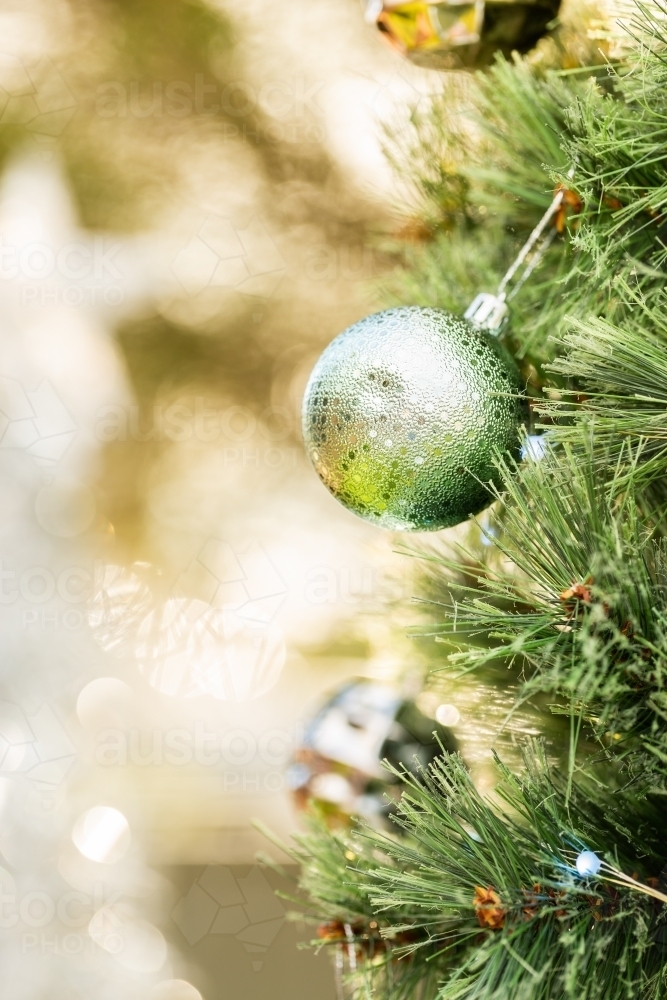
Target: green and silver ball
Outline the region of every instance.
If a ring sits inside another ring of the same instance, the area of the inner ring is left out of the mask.
[[[303,403],[303,432],[307,450],[318,475],[330,492],[350,511],[386,529],[412,531],[437,530],[453,526],[485,508],[494,499],[488,484],[498,482],[494,460],[499,453],[519,457],[520,427],[526,415],[520,376],[514,361],[494,336],[441,309],[403,306],[370,315],[341,333],[323,352],[310,376]]]

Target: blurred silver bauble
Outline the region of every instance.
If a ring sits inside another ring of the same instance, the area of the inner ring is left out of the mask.
[[[509,56],[512,51],[528,52],[547,31],[559,12],[561,0],[478,0],[471,2],[456,0],[410,0],[402,2],[391,0],[368,0],[366,7],[366,21],[375,24],[384,37],[393,47],[418,65],[438,69],[473,69],[491,64],[498,52]]]
[[[342,504],[363,518],[392,530],[436,530],[457,524],[487,506],[492,498],[487,484],[498,481],[494,458],[499,454],[519,455],[519,430],[524,411],[519,372],[509,354],[494,337],[444,310],[418,307],[401,307],[373,314],[344,331],[324,351],[310,376],[303,403],[303,433],[308,453],[321,480]]]
[[[414,700],[405,698],[393,687],[366,679],[355,679],[345,683],[327,699],[307,725],[300,745],[296,747],[285,776],[299,808],[307,808],[315,802],[321,812],[335,823],[348,820],[352,815],[363,816],[372,821],[383,820],[390,812],[402,789],[402,783],[382,763],[387,761],[396,768],[414,772],[429,765],[442,751],[455,752],[458,746],[453,731],[433,718],[425,715]]]

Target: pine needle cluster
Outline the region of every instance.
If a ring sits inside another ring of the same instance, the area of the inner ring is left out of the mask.
[[[637,0],[616,32],[622,58],[572,70],[545,69],[528,59],[503,60],[465,85],[449,86],[394,139],[390,157],[414,186],[411,231],[426,237],[406,254],[384,290],[389,301],[424,303],[461,311],[479,290],[491,291],[558,189],[565,192],[554,239],[539,268],[514,297],[506,342],[524,366],[542,453],[515,464],[498,457],[500,482],[491,518],[479,523],[493,556],[481,558],[472,545],[429,550],[428,634],[452,651],[438,669],[454,676],[489,669],[500,686],[511,665],[522,674],[521,699],[540,697],[571,718],[567,768],[557,769],[538,741],[525,747],[523,772],[515,775],[498,759],[499,784],[490,797],[480,794],[463,759],[445,753],[428,769],[395,771],[406,787],[390,834],[359,824],[350,830],[329,830],[316,816],[293,850],[320,946],[331,947],[339,965],[341,990],[353,996],[455,1000],[664,1000],[667,991],[667,340],[667,2]]]

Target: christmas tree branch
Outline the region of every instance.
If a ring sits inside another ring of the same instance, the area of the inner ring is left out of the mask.
[[[340,882],[362,880],[388,952],[377,971],[384,995],[394,996],[386,981],[387,963],[409,969],[412,986],[426,976],[439,979],[439,998],[545,998],[559,996],[590,1000],[610,996],[621,976],[631,995],[659,996],[665,985],[662,969],[665,915],[658,888],[638,875],[624,876],[626,870],[661,871],[659,822],[650,804],[617,793],[611,807],[609,790],[577,789],[566,799],[563,779],[548,768],[542,749],[536,743],[525,750],[525,772],[517,779],[500,764],[499,800],[495,805],[481,798],[460,758],[445,755],[419,774],[399,772],[406,787],[396,819],[401,835],[393,836],[362,827],[353,836],[377,862],[339,870]],[[311,862],[306,891],[319,900],[316,856],[320,845],[305,838],[300,849]],[[630,809],[643,816],[643,833],[632,843],[615,820]],[[601,878],[583,865],[602,860],[590,851],[591,844],[611,859]],[[373,964],[366,963],[366,985],[374,985]],[[364,935],[358,928],[358,946],[363,953]],[[607,880],[607,872],[618,879],[619,887]]]
[[[443,614],[440,624],[431,625],[428,631],[462,647],[449,657],[450,669],[465,670],[494,661],[522,660],[527,678],[523,691],[543,691],[564,696],[585,707],[586,719],[593,721],[599,734],[640,733],[653,740],[667,676],[666,554],[663,539],[656,538],[643,518],[621,462],[606,482],[590,454],[575,452],[566,447],[537,462],[529,461],[520,470],[501,464],[504,480],[503,507],[497,535],[488,535],[499,553],[495,564],[481,565],[473,583],[463,581],[461,570],[470,566],[474,554],[463,549],[459,561],[444,554],[439,558],[443,573],[436,584],[441,594],[432,599]]]

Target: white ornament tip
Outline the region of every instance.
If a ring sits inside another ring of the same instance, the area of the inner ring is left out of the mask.
[[[592,851],[582,851],[578,856],[575,862],[578,873],[583,877],[593,876],[597,875],[602,865],[601,859]]]

